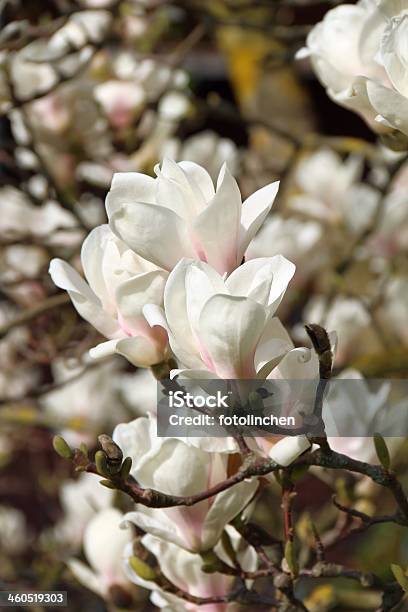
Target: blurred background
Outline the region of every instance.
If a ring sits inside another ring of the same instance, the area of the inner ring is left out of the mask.
[[[126,510],[128,501],[99,486],[93,475],[78,475],[52,451],[52,437],[60,432],[70,444],[96,447],[98,433],[111,433],[115,425],[155,409],[157,383],[149,371],[137,370],[119,356],[100,362],[91,362],[87,351],[101,339],[95,330],[77,315],[66,294],[58,291],[47,274],[50,258],[62,257],[81,271],[80,247],[91,228],[106,222],[104,202],[114,172],[135,171],[151,174],[164,156],[194,161],[204,166],[215,180],[224,161],[236,177],[244,197],[273,180],[281,179],[279,196],[266,223],[246,256],[281,253],[297,264],[297,272],[279,313],[297,345],[305,343],[304,322],[318,322],[339,333],[335,374],[350,370],[372,378],[406,377],[408,360],[408,261],[408,168],[403,155],[387,150],[359,117],[332,103],[316,79],[307,60],[294,59],[310,29],[336,3],[311,0],[36,0],[0,0],[0,589],[68,590],[71,610],[102,611],[123,608],[122,591],[104,599],[78,583],[65,564],[70,557],[82,557],[82,535],[95,510],[114,504]],[[390,501],[380,491],[348,474],[332,476],[313,473],[303,478],[296,501],[299,537],[306,545],[310,539],[308,515],[326,531],[330,560],[358,565],[389,578],[389,564],[408,562],[408,536],[401,526],[379,525],[360,537],[342,538],[344,528],[330,499],[334,492],[345,503],[352,501],[364,512],[386,512]],[[313,611],[374,609],[370,594],[362,596],[355,586],[326,583],[322,588],[317,581],[306,595]],[[274,486],[266,489],[255,511],[256,520],[273,536],[279,535],[281,517]],[[408,485],[407,445],[402,441],[393,446],[395,468]],[[132,585],[132,609],[152,609],[147,593]],[[371,442],[362,440],[355,456],[374,461]]]

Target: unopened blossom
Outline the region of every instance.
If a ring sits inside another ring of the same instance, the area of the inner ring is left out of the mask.
[[[131,474],[144,488],[152,488],[169,495],[187,496],[202,492],[228,478],[229,453],[207,452],[180,439],[166,437],[158,437],[156,431],[156,420],[152,417],[141,417],[129,423],[117,425],[112,439],[120,446],[124,455],[132,458]],[[205,551],[211,548],[217,543],[226,524],[242,511],[254,496],[258,486],[257,479],[244,481],[210,498],[188,507],[184,506],[157,509],[139,505],[135,511],[128,513],[125,517],[127,521],[134,523],[149,533],[193,552]]]
[[[360,114],[375,132],[389,132],[394,129],[408,135],[408,84],[406,67],[408,56],[405,42],[408,30],[408,21],[405,2],[396,3],[391,0],[359,0],[356,5],[346,4],[334,8],[327,13],[322,21],[315,26],[308,35],[306,48],[300,53],[300,57],[309,56],[317,76],[326,89],[328,94],[335,102]]]
[[[124,556],[124,549],[131,539],[131,530],[123,530],[120,526],[124,516],[115,508],[105,508],[96,514],[90,521],[84,531],[83,542],[84,553],[88,564],[73,558],[68,561],[67,565],[79,582],[102,597],[108,598],[111,587],[121,587],[125,589],[129,588],[129,584],[122,568]]]
[[[134,364],[140,366],[148,366],[163,360],[167,345],[167,339],[164,330],[149,325],[141,311],[146,303],[161,304],[166,275],[164,271],[139,257],[111,232],[107,225],[102,225],[92,231],[84,242],[81,251],[81,261],[87,283],[71,265],[59,259],[52,259],[50,266],[50,274],[55,284],[68,292],[75,307],[81,316],[90,323],[109,340],[92,349],[90,354],[94,357],[102,357],[116,352],[123,355]]]
[[[238,267],[226,280],[208,264],[184,259],[177,265],[168,278],[164,295],[164,319],[161,323],[167,330],[171,347],[185,375],[196,377],[243,378],[253,378],[280,356],[292,347],[291,341],[279,320],[273,316],[295,271],[295,266],[283,257],[277,256],[270,258],[261,258],[249,261]],[[145,314],[154,321],[160,322],[160,313],[152,307],[146,305]]]
[[[278,181],[266,186],[254,193],[242,203],[239,187],[226,166],[221,169],[216,188],[208,172],[200,166],[191,162],[176,163],[166,158],[162,165],[156,167],[157,179],[138,173],[119,173],[114,176],[106,204],[111,230],[139,255],[161,267],[171,270],[183,256],[205,261],[222,274],[233,271],[241,262],[250,242],[262,224],[274,201],[278,188]]]
[[[162,539],[147,534],[142,539],[143,546],[155,556],[159,563],[162,574],[176,587],[198,597],[221,597],[227,594],[233,586],[235,577],[220,573],[206,573],[202,571],[203,560],[200,555],[188,551]],[[226,612],[228,604],[222,602],[204,605],[189,603],[169,592],[164,591],[153,581],[148,581],[138,576],[132,568],[130,561],[132,554],[131,547],[127,547],[128,558],[126,560],[125,570],[129,580],[152,591],[150,599],[153,604],[159,608],[176,612],[183,612],[187,610],[191,612]],[[257,566],[257,558],[254,549],[246,544],[232,526],[227,526],[226,531],[232,547],[240,565],[244,571],[254,571]],[[219,542],[215,549],[217,556],[228,565],[232,562]]]
[[[100,84],[95,89],[95,98],[98,101],[113,127],[118,129],[122,129],[130,126],[143,107],[146,101],[145,94],[143,87],[137,83],[122,81],[115,81],[111,80]]]

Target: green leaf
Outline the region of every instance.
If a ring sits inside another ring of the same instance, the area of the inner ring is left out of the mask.
[[[105,453],[100,450],[95,453],[95,462],[97,469],[98,473],[104,476],[109,477],[110,475],[107,463],[107,459]]]
[[[128,478],[132,465],[132,458],[130,457],[126,457],[121,467],[120,472],[120,476],[124,481]]]
[[[290,571],[293,576],[296,576],[298,572],[298,565],[296,557],[295,548],[293,541],[287,541],[285,547],[285,559],[288,565]]]
[[[384,439],[381,434],[375,432],[374,437],[374,442],[377,456],[382,466],[387,470],[389,470],[391,462],[390,455]]]

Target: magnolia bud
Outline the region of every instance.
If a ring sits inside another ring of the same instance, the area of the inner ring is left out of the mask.
[[[135,573],[142,579],[148,581],[154,581],[157,577],[157,575],[153,568],[152,568],[146,563],[136,556],[129,557],[129,562],[130,566]]]
[[[73,453],[71,449],[65,440],[60,436],[58,435],[53,438],[53,447],[57,454],[66,459],[70,459],[73,457]]]

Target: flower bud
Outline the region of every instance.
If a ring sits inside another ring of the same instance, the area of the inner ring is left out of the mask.
[[[53,439],[53,447],[57,454],[66,459],[70,459],[73,457],[73,453],[71,449],[65,440],[60,436],[55,436]]]
[[[142,579],[148,581],[152,581],[156,580],[157,576],[156,572],[146,563],[136,556],[129,557],[129,562],[130,566],[135,573]]]

